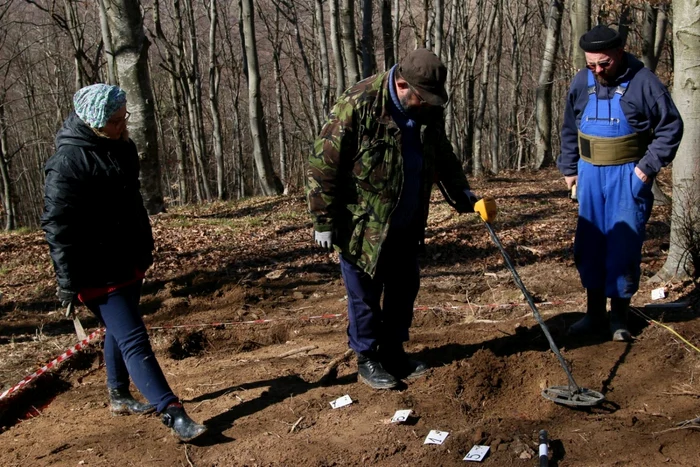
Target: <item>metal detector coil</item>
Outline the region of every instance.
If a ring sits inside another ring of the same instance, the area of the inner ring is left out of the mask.
[[[542,395],[543,397],[556,403],[572,406],[587,407],[596,406],[606,399],[602,393],[588,389],[579,387],[577,391],[568,386],[553,386],[543,390]]]

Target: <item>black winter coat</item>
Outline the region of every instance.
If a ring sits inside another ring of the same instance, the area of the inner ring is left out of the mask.
[[[56,138],[56,152],[47,162],[45,168],[45,183],[44,210],[40,224],[45,232],[58,281],[59,287],[77,292],[86,287],[100,287],[122,283],[134,278],[136,269],[144,272],[152,263],[153,237],[149,219],[140,192],[138,152],[133,141],[112,140],[98,136],[73,112],[65,121]]]

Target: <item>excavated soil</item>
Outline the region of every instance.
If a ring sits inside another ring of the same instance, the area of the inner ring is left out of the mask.
[[[553,171],[514,173],[474,183],[476,192],[496,196],[502,213],[494,225],[580,386],[604,393],[606,401],[598,407],[575,409],[555,404],[540,396],[545,387],[568,384],[563,371],[483,226],[473,215],[458,216],[435,197],[409,351],[430,364],[430,373],[393,391],[374,391],[357,381],[354,361],[340,364],[336,377],[324,385],[320,380],[328,362],[346,352],[345,294],[335,256],[317,251],[310,244],[310,227],[301,197],[256,199],[235,204],[221,203],[194,210],[174,209],[153,219],[158,248],[155,267],[148,275],[142,303],[153,346],[167,377],[192,417],[209,425],[211,434],[189,445],[179,443],[154,416],[111,416],[106,401],[105,374],[98,343],[0,404],[0,465],[344,466],[461,466],[465,455],[474,444],[491,446],[483,466],[537,465],[537,431],[546,429],[550,439],[550,466],[700,466],[700,429],[677,424],[700,417],[699,353],[667,329],[634,315],[632,326],[636,339],[631,345],[610,342],[603,338],[571,339],[564,329],[581,316],[585,297],[574,268],[571,249],[577,208],[567,197],[562,182]],[[62,319],[54,301],[51,266],[40,232],[0,235],[0,353],[0,392],[77,342],[70,322]],[[643,253],[643,283],[632,304],[648,317],[671,328],[696,347],[700,345],[700,323],[695,289],[691,283],[653,283],[646,281],[662,266],[668,247],[670,207],[656,207]],[[422,444],[431,429],[450,432],[442,446]],[[412,416],[405,425],[388,423],[398,409],[412,409]],[[347,393],[353,404],[333,410],[329,402]],[[668,298],[652,302],[651,289],[666,286]],[[86,328],[95,329],[99,324],[83,309],[80,316]]]

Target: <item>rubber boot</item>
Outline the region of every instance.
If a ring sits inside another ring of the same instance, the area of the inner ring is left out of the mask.
[[[402,343],[380,346],[381,362],[386,371],[392,375],[397,379],[413,379],[422,376],[427,372],[429,368],[424,362],[410,358],[404,349]]]
[[[606,309],[607,299],[603,289],[587,289],[587,311],[584,317],[569,327],[568,331],[568,335],[573,336],[582,336],[604,331],[606,323]]]
[[[207,427],[193,421],[186,413],[181,403],[172,403],[162,413],[162,421],[167,427],[171,428],[172,432],[181,440],[187,442],[192,440],[202,435],[207,432]]]
[[[114,415],[139,414],[145,414],[153,412],[155,409],[154,405],[140,402],[134,399],[128,388],[123,388],[109,389],[109,395],[111,410]]]
[[[622,342],[628,342],[632,341],[632,336],[628,329],[628,320],[630,300],[629,298],[611,298],[610,329],[613,341]]]
[[[386,370],[375,354],[364,355],[357,353],[358,375],[358,380],[366,384],[374,389],[390,389],[395,388],[398,384],[397,379],[388,372]]]

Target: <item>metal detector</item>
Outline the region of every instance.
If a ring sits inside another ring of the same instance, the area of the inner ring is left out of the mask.
[[[542,392],[542,396],[556,403],[569,406],[580,407],[586,407],[598,405],[604,401],[605,397],[602,393],[578,386],[571,373],[566,362],[558,349],[531,296],[522,281],[513,264],[511,259],[497,236],[490,223],[485,220],[483,220],[492,239],[497,246],[504,259],[507,266],[513,276],[515,282],[522,292],[526,299],[536,319],[543,331],[549,343],[551,349],[557,357],[568,378],[569,382],[569,386],[554,386],[546,388]]]

